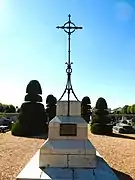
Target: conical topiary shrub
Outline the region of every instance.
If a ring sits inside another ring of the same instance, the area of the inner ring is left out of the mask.
[[[26,91],[26,93],[31,94],[38,94],[42,95],[42,91],[40,83],[36,80],[31,80],[27,86]]]
[[[48,121],[52,120],[56,115],[56,109],[57,99],[51,94],[47,96],[46,101],[46,112],[48,119]]]
[[[108,108],[106,100],[103,98],[101,97],[97,100],[95,108],[98,109],[103,110],[107,110]]]
[[[36,80],[32,80],[32,82],[31,80],[27,86],[26,91],[27,95],[25,96],[25,100],[26,102],[22,104],[20,110],[18,118],[20,133],[20,135],[26,136],[33,135],[37,135],[42,133],[46,133],[47,129],[47,127],[46,120],[47,122],[46,114],[44,109],[44,105],[39,102],[42,102],[42,97],[38,94],[42,94],[42,91],[40,83]],[[13,131],[12,133],[15,135],[15,134]]]
[[[112,132],[112,125],[107,124],[109,123],[109,119],[108,114],[109,114],[106,100],[105,99],[101,97],[101,98],[98,99],[96,103],[95,109],[92,116],[91,131],[92,133],[97,134],[111,134]]]
[[[82,99],[81,106],[81,115],[86,122],[89,123],[90,119],[91,111],[91,104],[90,106],[91,103],[90,98],[87,96],[86,96]]]

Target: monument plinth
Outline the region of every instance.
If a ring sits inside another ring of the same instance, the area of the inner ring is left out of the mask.
[[[68,59],[66,73],[67,71],[67,82],[65,90],[57,104],[57,116],[52,119],[49,123],[49,130],[48,139],[46,140],[38,151],[28,163],[18,176],[16,180],[41,180],[39,179],[46,180],[96,180],[94,179],[101,180],[118,180],[114,173],[111,169],[99,154],[88,138],[88,125],[85,121],[81,116],[81,105],[73,90],[71,82],[71,75],[72,71],[70,59],[70,35],[77,29],[82,29],[82,27],[78,27],[73,24],[70,19],[71,15],[69,15],[69,21],[62,26],[56,27],[63,29],[68,35],[69,44],[68,49]],[[64,95],[67,90],[68,94],[68,102],[60,102],[61,99]],[[70,90],[78,101],[75,102],[70,101]]]
[[[79,116],[57,116],[51,120],[49,124],[49,133],[48,138],[40,149],[39,164],[40,167],[52,167],[73,168],[79,168],[77,167],[84,168],[95,168],[96,166],[96,150],[94,146],[91,143],[88,138],[88,126],[84,119]]]
[[[39,179],[46,180],[95,180],[93,179],[102,180],[118,180],[118,179],[112,170],[104,160],[99,154],[88,138],[88,124],[79,116],[75,116],[72,115],[68,116],[57,116],[50,121],[49,126],[49,130],[48,139],[46,140],[38,151],[28,163],[26,166],[20,173],[16,179],[19,180],[41,180]]]
[[[80,101],[70,100],[70,107],[69,112],[70,110],[70,115],[75,116],[81,116],[81,102]],[[57,116],[61,116],[62,115],[67,116],[68,108],[68,102],[66,101],[58,101],[57,104],[57,108],[56,112]]]

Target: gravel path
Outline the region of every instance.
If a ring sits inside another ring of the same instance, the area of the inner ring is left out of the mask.
[[[121,137],[116,137],[102,136],[94,135],[90,133],[89,134],[89,138],[98,151],[104,158],[105,160],[115,172],[119,178],[121,180],[135,180],[135,135],[117,135],[116,133],[116,136],[120,136]]]
[[[14,180],[19,173],[30,159],[34,154],[40,147],[44,141],[43,139],[37,139],[17,137],[11,135],[9,131],[8,133],[1,133],[0,136],[0,180]]]
[[[128,139],[131,137],[125,136],[128,138],[118,137],[97,136],[90,133],[89,132],[89,137],[92,142],[99,152],[104,158],[110,166],[114,169],[120,180],[135,180],[135,140],[135,136],[131,135],[134,139]],[[23,168],[30,159],[40,147],[44,141],[43,139],[37,139],[17,137],[13,136],[9,132],[4,134],[0,133],[0,180],[15,180],[15,178],[18,174]]]

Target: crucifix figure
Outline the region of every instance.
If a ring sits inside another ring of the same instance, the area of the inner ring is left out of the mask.
[[[70,46],[70,42],[71,38],[70,37],[73,32],[77,29],[82,29],[82,27],[79,27],[75,26],[75,24],[71,22],[70,17],[71,19],[71,15],[69,13],[68,17],[69,17],[68,23],[67,21],[63,26],[57,26],[56,28],[60,29],[64,29],[64,30],[68,35],[68,62],[66,62],[67,68],[66,67],[67,78],[67,82],[66,87],[62,95],[59,100],[60,101],[66,92],[67,90],[68,96],[68,109],[67,116],[70,116],[70,92],[71,90],[73,94],[77,101],[79,101],[77,97],[74,92],[73,88],[72,87],[71,80],[71,76],[72,70],[71,65],[74,63],[70,62],[70,51],[71,53]]]

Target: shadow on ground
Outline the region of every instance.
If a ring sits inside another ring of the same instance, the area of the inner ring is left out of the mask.
[[[126,174],[122,172],[116,170],[112,168],[112,169],[118,178],[120,180],[133,180],[133,178]]]
[[[44,139],[44,140],[48,138],[48,134],[40,134],[42,135],[32,136],[26,136],[26,138],[33,138],[40,139]]]
[[[133,137],[123,134],[119,134],[113,133],[110,135],[105,135],[108,136],[112,137],[121,138],[128,139],[135,140],[135,137]]]
[[[23,137],[29,138],[40,139],[44,139],[44,140],[48,138],[48,134],[40,134],[42,135],[29,136],[25,136]]]
[[[97,154],[97,156],[98,168],[102,170],[100,171],[104,171],[108,173],[109,171],[110,173],[110,169],[113,171],[119,180],[134,180],[131,176],[120,171],[116,170],[112,168],[111,167],[105,159],[99,154]]]
[[[19,136],[14,135],[12,136],[20,137],[29,138],[33,139],[31,138],[38,139],[42,139],[46,140],[48,138],[48,134],[40,134],[42,135],[29,136],[21,136],[17,135]]]

